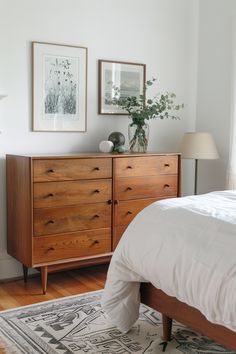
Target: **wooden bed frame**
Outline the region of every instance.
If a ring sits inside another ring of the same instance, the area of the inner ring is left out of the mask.
[[[195,330],[222,345],[232,350],[236,351],[236,333],[220,325],[214,324],[208,321],[202,313],[198,310],[180,301],[174,297],[169,296],[149,283],[142,283],[141,288],[141,302],[160,312],[163,318],[163,337],[164,341],[168,341],[171,339],[172,319],[174,319],[183,324]]]

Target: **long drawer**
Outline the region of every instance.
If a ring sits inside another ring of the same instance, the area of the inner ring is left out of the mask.
[[[115,188],[115,199],[120,200],[125,200],[143,198],[152,198],[156,196],[162,197],[171,196],[177,196],[178,188],[178,175],[161,175],[157,178],[156,176],[121,178],[117,178]]]
[[[128,225],[140,211],[144,208],[157,200],[162,199],[160,198],[150,198],[148,199],[144,199],[128,201],[122,201],[115,205],[115,226],[122,225]]]
[[[112,184],[110,179],[101,179],[99,180],[82,180],[76,181],[54,182],[44,182],[34,183],[34,194],[33,198],[34,204],[34,208],[61,206],[73,205],[77,204],[86,203],[105,202],[111,199],[111,188]]]
[[[33,242],[33,261],[34,265],[41,263],[81,257],[87,257],[99,254],[111,252],[111,243],[110,228],[96,230],[82,231],[71,234],[65,234],[49,236],[34,237]]]
[[[111,226],[111,205],[108,205],[108,203],[97,203],[93,204],[82,204],[74,206],[63,207],[45,208],[34,209],[34,236],[54,234],[55,233],[62,233],[90,229],[106,228]]]
[[[152,156],[136,157],[118,158],[114,159],[115,169],[115,177],[126,177],[147,176],[153,176],[163,174],[178,174],[178,155],[163,155],[161,156]]]
[[[56,159],[34,160],[33,165],[33,178],[34,182],[58,181],[63,180],[91,179],[106,178],[112,178],[112,162],[110,158],[94,158],[92,159]]]

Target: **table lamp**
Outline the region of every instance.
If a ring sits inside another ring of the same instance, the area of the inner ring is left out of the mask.
[[[218,159],[219,157],[215,143],[213,138],[211,134],[207,132],[189,132],[184,134],[181,144],[180,149],[183,158],[190,159],[195,159],[195,170],[194,191],[195,196],[197,193],[198,165],[198,159]]]

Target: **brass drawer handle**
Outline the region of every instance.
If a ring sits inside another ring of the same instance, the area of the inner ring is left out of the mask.
[[[100,191],[101,190],[97,189],[93,192],[96,193],[100,193]]]
[[[100,217],[97,213],[96,215],[95,213],[94,218],[99,218]]]
[[[127,190],[132,190],[132,187],[127,187]]]
[[[127,169],[132,169],[134,167],[130,166],[127,166]]]
[[[49,173],[53,173],[56,172],[52,169],[50,169],[46,172]]]
[[[167,188],[171,186],[169,184],[165,184],[164,187],[165,188]]]
[[[114,204],[118,204],[118,200],[114,200]]]
[[[167,163],[166,162],[164,166],[167,167],[169,167],[171,165]]]
[[[110,206],[113,202],[112,200],[108,200],[107,202]]]
[[[99,167],[95,167],[94,170],[99,171],[101,169]]]
[[[54,224],[56,222],[54,220],[50,220],[46,223],[49,224]]]
[[[134,214],[130,211],[128,211],[127,214],[129,215]]]

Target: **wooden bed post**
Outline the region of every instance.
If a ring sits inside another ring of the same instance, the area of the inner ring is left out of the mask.
[[[172,319],[163,314],[162,313],[163,327],[163,340],[166,341],[166,342],[171,340],[172,324]]]

